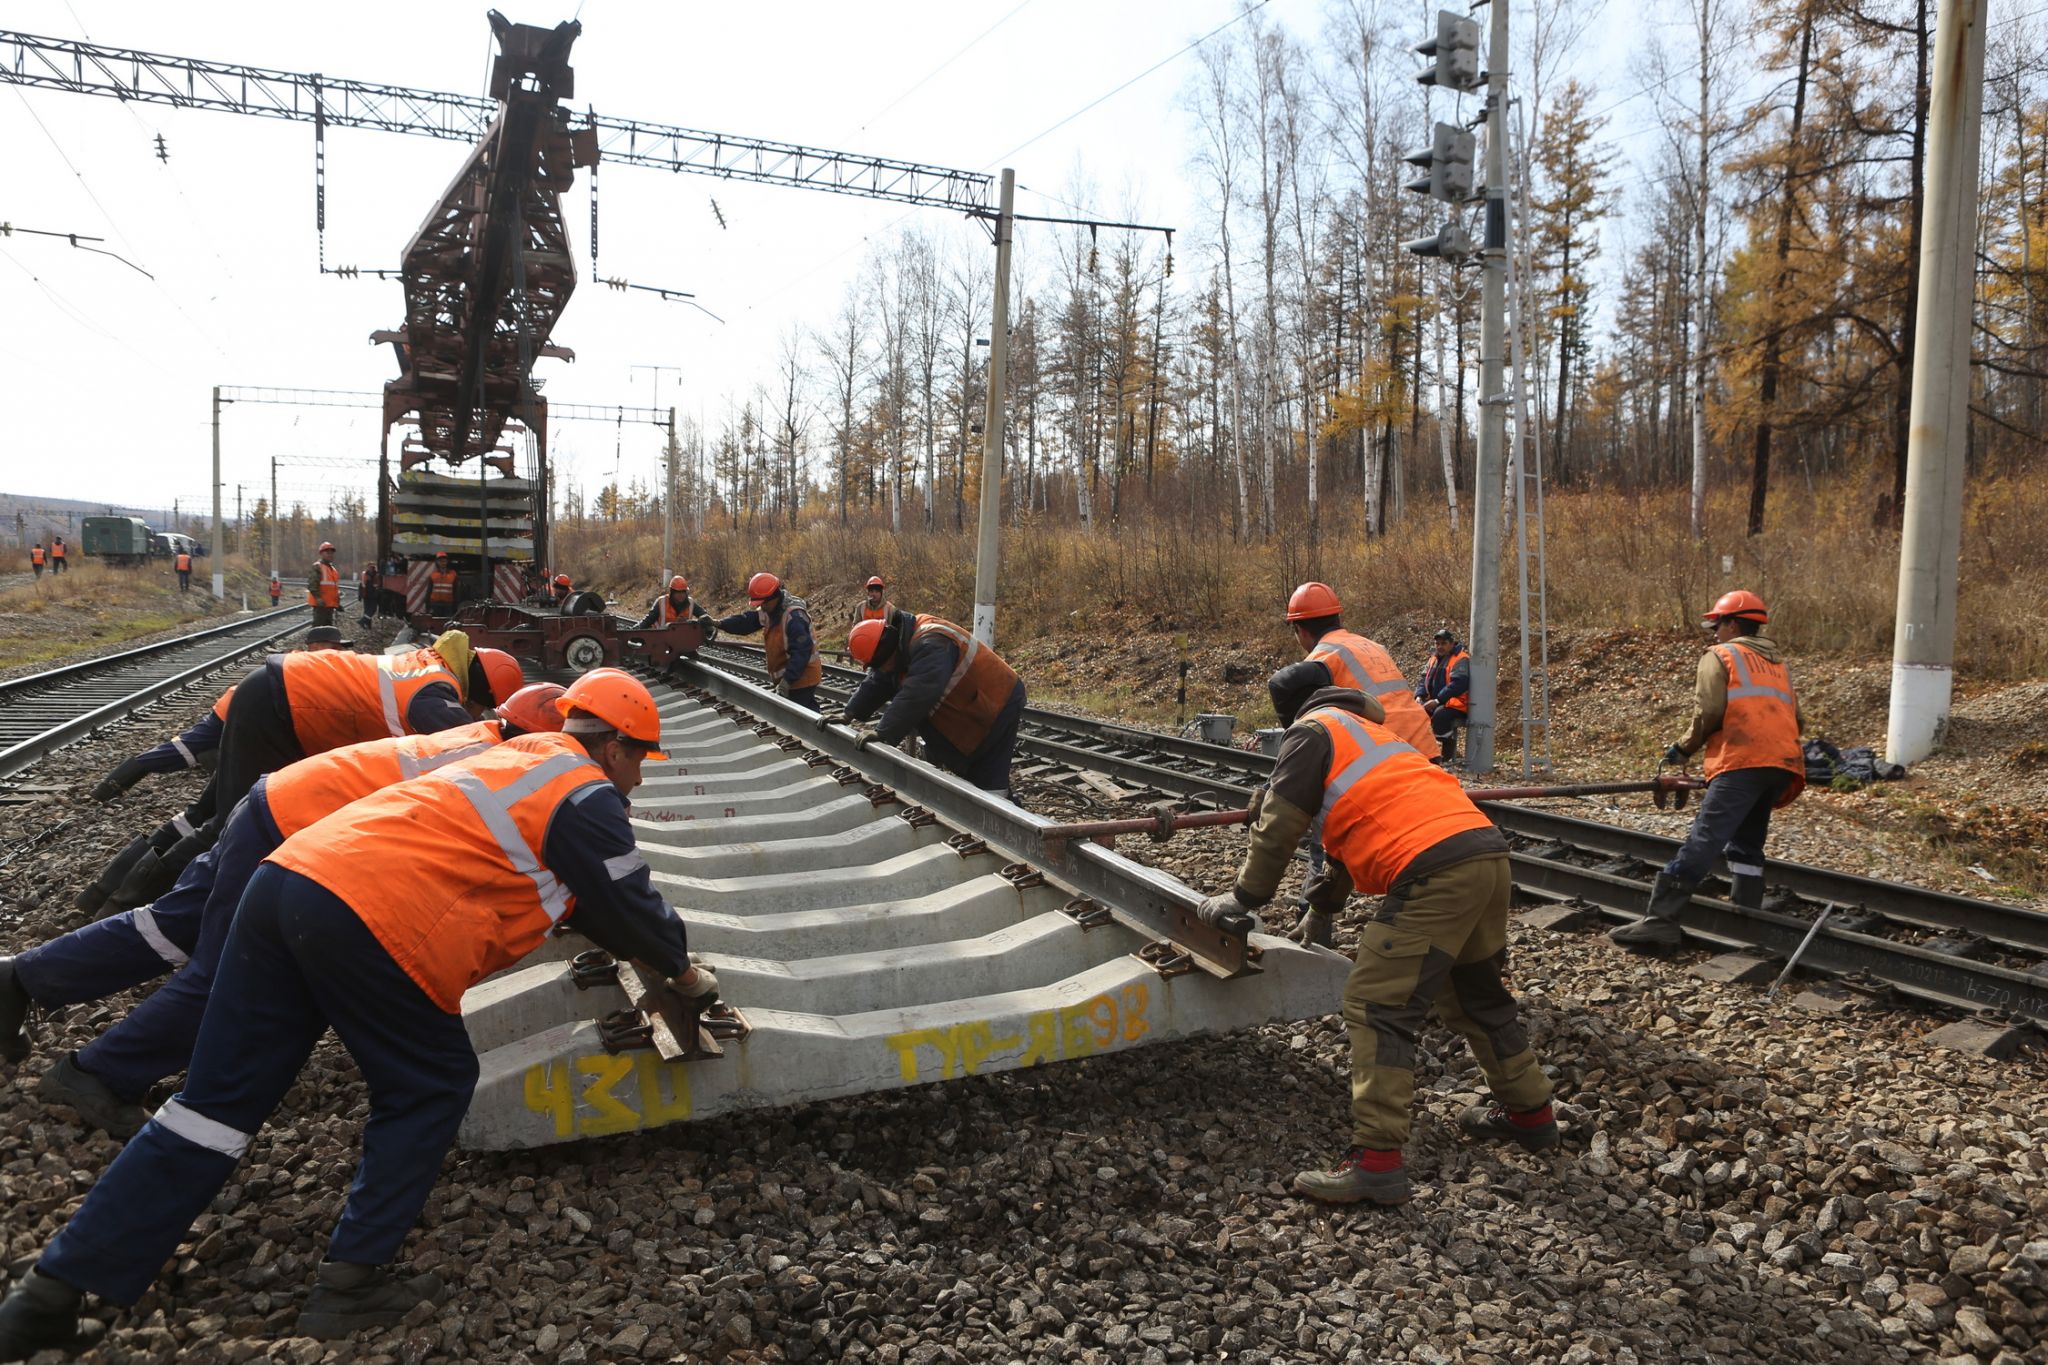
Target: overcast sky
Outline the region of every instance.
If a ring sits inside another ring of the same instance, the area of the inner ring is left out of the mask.
[[[93,236],[155,277],[45,237],[0,238],[1,491],[159,506],[207,497],[209,389],[215,384],[373,390],[395,374],[390,352],[367,337],[403,319],[398,283],[325,279],[316,272],[311,125],[0,86],[0,221]],[[717,5],[581,0],[575,103],[607,114],[981,171],[1017,167],[1020,212],[1070,212],[1030,188],[1069,198],[1077,181],[1094,186],[1089,212],[1194,228],[1201,213],[1186,181],[1189,129],[1179,98],[1196,60],[1189,53],[1050,133],[1041,133],[1232,17],[1237,0],[1057,0]],[[553,337],[578,357],[536,367],[557,402],[655,404],[655,376],[630,367],[663,364],[658,402],[716,419],[772,370],[780,335],[792,325],[825,327],[869,245],[916,221],[962,242],[986,242],[978,226],[938,210],[620,166],[601,174],[601,274],[695,292],[710,312],[592,285],[588,269],[589,209],[584,177],[563,200],[582,281]],[[364,0],[336,7],[8,0],[0,27],[156,52],[465,93],[482,93],[492,44],[482,5]],[[328,133],[327,263],[391,266],[467,153],[459,143],[356,130]],[[379,429],[374,410],[239,406],[223,419],[223,483],[255,494],[268,483],[271,458],[374,459]],[[554,439],[564,478],[595,487],[620,459],[626,477],[653,478],[660,438],[653,430],[561,422]],[[285,465],[282,500],[324,504],[330,482],[364,483],[368,468]],[[1263,17],[1306,37],[1321,29],[1321,0],[1268,0]],[[562,0],[552,9],[508,8],[511,19],[552,25],[578,7]]]

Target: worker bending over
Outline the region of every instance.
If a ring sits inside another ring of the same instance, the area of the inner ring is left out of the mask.
[[[836,720],[863,722],[881,710],[874,727],[861,727],[860,742],[895,744],[915,731],[926,744],[928,758],[978,787],[1008,797],[1011,767],[1027,692],[1020,678],[996,652],[944,618],[895,610],[887,621],[865,621],[855,626],[849,638],[849,654],[869,670],[842,711],[820,716],[819,727]]]
[[[1435,633],[1432,653],[1415,694],[1428,716],[1432,731],[1440,746],[1441,760],[1446,766],[1455,759],[1457,750],[1457,730],[1468,722],[1470,677],[1469,656],[1449,628],[1441,628]]]
[[[886,621],[895,610],[893,603],[885,600],[886,584],[880,576],[873,576],[866,582],[863,600],[855,605],[849,625],[853,627],[866,620]]]
[[[231,814],[215,847],[191,860],[170,892],[150,905],[95,922],[0,963],[0,1056],[19,1061],[28,1051],[23,1025],[30,1003],[47,1008],[94,1001],[173,971],[171,980],[85,1048],[60,1059],[41,1082],[44,1102],[68,1105],[88,1124],[121,1139],[132,1136],[149,1116],[140,1103],[155,1083],[186,1069],[234,910],[256,866],[287,838],[357,799],[463,759],[520,734],[559,730],[563,721],[553,704],[565,691],[555,683],[524,686],[497,710],[497,718],[433,734],[372,741],[313,756],[260,778]]]
[[[91,797],[96,802],[109,802],[137,785],[144,777],[204,767],[210,770],[214,767],[228,705],[234,690],[231,686],[199,720],[175,736],[122,762],[92,790]]]
[[[529,734],[365,798],[293,835],[256,870],[233,921],[184,1086],[127,1145],[0,1308],[0,1359],[89,1340],[77,1317],[86,1292],[125,1306],[140,1297],[223,1186],[330,1026],[361,1069],[370,1097],[361,1164],[296,1329],[321,1340],[399,1322],[411,1308],[442,1297],[438,1275],[397,1278],[389,1269],[435,1181],[478,1077],[478,1062],[459,1012],[465,989],[528,954],[564,919],[613,955],[646,963],[693,1001],[716,997],[713,973],[688,961],[683,923],[655,892],[634,840],[625,805],[647,756],[661,759],[657,705],[643,684],[616,670],[598,669],[576,681],[559,702],[565,732]]]
[[[1375,641],[1343,628],[1340,602],[1332,587],[1313,581],[1300,585],[1291,595],[1285,616],[1308,659],[1324,662],[1336,686],[1359,691],[1375,698],[1385,710],[1385,726],[1423,754],[1438,746],[1428,718],[1388,651]]]
[[[773,691],[813,711],[817,710],[816,687],[823,676],[805,600],[789,595],[777,576],[763,571],[752,576],[748,585],[750,609],[716,620],[717,630],[746,636],[758,632],[763,635],[765,660]]]
[[[1789,805],[1804,790],[1803,721],[1789,673],[1777,644],[1761,633],[1769,614],[1761,597],[1739,589],[1723,595],[1701,621],[1715,638],[1697,666],[1695,712],[1687,733],[1664,751],[1664,764],[1681,764],[1704,746],[1707,787],[1686,840],[1653,881],[1645,917],[1610,934],[1614,943],[1638,951],[1668,951],[1682,945],[1681,912],[1724,852],[1731,879],[1731,901],[1748,909],[1761,907],[1764,889],[1764,852],[1772,809]]]
[[[674,575],[669,582],[668,590],[654,601],[647,613],[640,619],[635,628],[642,629],[667,626],[680,621],[695,621],[707,629],[707,640],[716,630],[708,611],[691,597],[687,580],[683,575]]]
[[[1506,842],[1452,778],[1386,727],[1380,702],[1351,688],[1331,687],[1326,666],[1312,659],[1284,667],[1268,683],[1275,710],[1287,727],[1269,784],[1255,801],[1249,846],[1232,892],[1207,899],[1199,912],[1205,923],[1224,925],[1271,900],[1301,838],[1320,810],[1328,862],[1306,891],[1311,914],[1333,919],[1353,889],[1384,898],[1363,931],[1341,1003],[1352,1055],[1353,1145],[1332,1170],[1297,1174],[1295,1190],[1329,1202],[1399,1204],[1412,1196],[1401,1153],[1409,1134],[1418,1033],[1430,1009],[1467,1041],[1482,1069],[1495,1103],[1466,1109],[1459,1124],[1471,1136],[1510,1139],[1532,1150],[1556,1145],[1560,1137],[1550,1105],[1551,1092],[1503,979],[1511,877]]]

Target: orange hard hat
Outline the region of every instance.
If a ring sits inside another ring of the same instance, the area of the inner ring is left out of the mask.
[[[525,683],[522,667],[511,654],[493,647],[478,647],[474,652],[476,658],[482,665],[493,702],[508,698],[522,689]]]
[[[864,667],[872,662],[881,639],[886,629],[886,622],[879,620],[870,619],[861,622],[854,626],[848,637],[848,653]]]
[[[572,586],[572,581],[569,575],[562,573],[556,575],[553,581],[556,586],[566,588]]]
[[[1341,604],[1334,590],[1324,583],[1312,581],[1302,584],[1294,590],[1289,600],[1286,618],[1290,623],[1339,615],[1341,611]]]
[[[659,750],[660,720],[657,704],[646,686],[633,676],[615,668],[599,668],[583,675],[570,685],[554,705],[565,718],[580,712],[594,718],[646,750],[646,757],[665,761],[669,755]],[[562,728],[573,734],[576,728],[573,719]]]
[[[1704,617],[1701,624],[1711,627],[1723,619],[1731,618],[1753,621],[1761,624],[1768,622],[1768,611],[1762,599],[1752,592],[1745,590],[1734,590],[1722,595]]]
[[[323,542],[318,548],[320,552],[330,552],[336,550],[334,544],[330,542]]]
[[[866,587],[871,588],[883,588],[886,586],[883,579],[879,576],[873,576],[866,582]]]
[[[758,603],[772,598],[782,587],[779,577],[771,573],[761,572],[751,576],[748,585],[748,593],[750,600]]]
[[[560,684],[544,682],[522,686],[497,705],[496,712],[500,719],[524,732],[558,731],[562,728],[563,716],[553,703],[564,694],[566,689]]]
[[[685,577],[679,574],[672,576],[669,582],[669,592],[687,592],[689,586]]]
[[[435,558],[438,560],[443,560],[448,558],[447,551],[437,552]]]

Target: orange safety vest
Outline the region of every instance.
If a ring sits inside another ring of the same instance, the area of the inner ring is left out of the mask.
[[[411,700],[424,687],[437,682],[451,684],[458,698],[466,697],[465,680],[458,678],[432,649],[418,649],[394,656],[373,656],[342,650],[299,652],[283,656],[283,676],[294,731],[308,757],[347,745],[409,734],[406,718]]]
[[[1403,740],[1419,749],[1434,751],[1438,746],[1428,717],[1387,651],[1374,641],[1355,633],[1339,629],[1324,635],[1311,650],[1307,658],[1325,663],[1335,686],[1357,690],[1377,699],[1385,710],[1387,727]]]
[[[59,539],[53,543],[51,554],[54,559],[61,560],[66,559],[66,545]]]
[[[397,964],[447,1013],[460,1014],[462,993],[489,974],[512,965],[540,945],[551,928],[573,912],[575,899],[543,862],[546,832],[555,811],[581,789],[608,780],[573,736],[536,732],[504,742],[423,779],[380,790],[309,826],[270,855],[270,861],[315,880],[352,908]]]
[[[1490,827],[1490,821],[1465,794],[1457,779],[1426,759],[1391,730],[1340,708],[1325,706],[1297,720],[1317,722],[1330,738],[1333,751],[1321,809],[1322,839],[1326,851],[1345,866],[1357,891],[1384,896],[1399,880],[1402,872],[1419,854],[1459,833]]]
[[[491,720],[432,734],[383,739],[346,746],[301,760],[266,775],[264,800],[282,838],[287,838],[346,805],[385,788],[484,752],[501,741],[500,726]]]
[[[1797,704],[1787,667],[1733,641],[1712,646],[1712,651],[1721,657],[1728,680],[1726,706],[1720,728],[1706,739],[1705,772],[1709,783],[1722,772],[1747,768],[1783,768],[1794,777],[1774,806],[1783,807],[1795,800],[1805,786],[1804,756],[1799,733]]]
[[[191,558],[189,553],[181,552],[175,557],[175,569],[180,572],[189,572],[191,567]]]
[[[430,572],[430,602],[453,605],[456,598],[457,574],[452,570]]]
[[[324,562],[316,562],[313,568],[319,579],[317,593],[309,590],[307,599],[309,605],[337,608],[340,604],[339,573],[335,566]]]
[[[679,609],[674,606],[671,595],[665,593],[657,600],[657,625],[668,626],[678,620],[690,620],[689,601],[686,595],[684,608]]]
[[[45,564],[45,551],[41,545],[36,545],[31,548],[32,566],[40,568]]]
[[[1441,663],[1441,671],[1438,687],[1447,684],[1456,665],[1461,661],[1469,663],[1469,653],[1461,649],[1447,658],[1439,660],[1433,653],[1425,666],[1425,687],[1430,682],[1430,669]],[[1461,694],[1440,704],[1446,709],[1464,712],[1469,711],[1469,688],[1467,693]]]
[[[212,713],[225,723],[230,703],[235,691],[235,687],[230,687],[217,699],[212,708]]]
[[[763,623],[765,660],[771,679],[783,677],[789,657],[784,626],[792,613],[802,613],[808,622],[807,604],[800,598],[787,597],[781,618],[772,624],[767,623],[765,609],[762,616]],[[822,679],[821,662],[816,652],[814,636],[812,656],[799,678],[792,686],[797,689],[815,687]]]
[[[880,607],[870,607],[864,601],[857,606],[854,616],[854,624],[869,620],[887,620],[894,609],[893,603],[885,601]]]
[[[934,615],[918,614],[910,645],[895,672],[899,679],[907,673],[911,655],[920,641],[933,636],[950,641],[959,652],[959,659],[940,700],[927,719],[940,734],[964,755],[975,754],[1018,683],[1018,676],[994,650],[984,646],[955,624]]]
[[[274,601],[281,593],[281,581],[274,575],[270,578],[269,589],[270,594]]]

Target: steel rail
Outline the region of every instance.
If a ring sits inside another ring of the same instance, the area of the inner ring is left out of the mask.
[[[297,629],[308,608],[295,605],[101,658],[84,661],[0,684],[0,705],[11,719],[30,711],[30,722],[42,727],[0,749],[0,777],[11,776],[51,752],[131,714],[202,677],[226,667]],[[82,711],[65,694],[90,686]],[[230,649],[198,651],[195,647],[224,642],[238,636]],[[111,698],[105,696],[106,685],[123,690]]]

